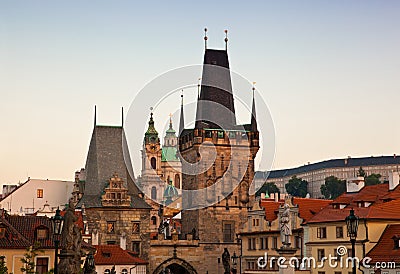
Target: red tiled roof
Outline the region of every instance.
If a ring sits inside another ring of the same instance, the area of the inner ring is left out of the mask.
[[[387,225],[378,242],[368,253],[367,256],[371,258],[371,263],[382,262],[393,262],[400,263],[400,248],[395,248],[394,243],[393,237],[400,237],[400,224],[390,224],[392,225]]]
[[[26,239],[30,242],[29,246],[35,243],[33,242],[39,242],[41,248],[54,248],[54,243],[52,237],[52,223],[50,218],[43,216],[35,216],[31,215],[27,216],[20,216],[14,215],[10,216],[5,214],[5,218],[8,223],[13,227]],[[39,227],[48,228],[48,235],[47,239],[37,240],[35,236],[36,230]]]
[[[308,221],[308,223],[333,222],[338,221],[343,221],[349,215],[349,210],[353,208],[357,216],[361,218],[374,219],[379,219],[400,220],[400,214],[397,213],[400,211],[400,200],[393,200],[383,198],[385,197],[395,197],[400,196],[400,187],[390,191],[388,183],[378,184],[379,185],[366,186],[357,193],[344,193],[331,203],[333,204],[326,207]],[[368,202],[372,204],[367,207],[359,207],[359,202]],[[333,207],[332,205],[337,205],[339,204],[345,205],[346,207],[342,209]]]
[[[147,264],[147,262],[140,258],[136,257],[132,255],[133,253],[126,250],[123,250],[120,246],[116,245],[97,245],[95,247],[97,251],[94,257],[96,265],[134,265]]]
[[[292,204],[299,206],[299,217],[303,219],[303,222],[305,222],[312,218],[315,214],[328,205],[333,201],[331,200],[314,199],[308,198],[303,198],[293,197]],[[282,199],[276,202],[272,199],[261,199],[261,205],[265,210],[266,220],[270,221],[276,220],[278,211],[280,205],[282,205],[286,202]]]
[[[20,233],[4,218],[0,218],[0,228],[5,230],[1,233],[0,240],[0,248],[7,248],[9,249],[14,248],[18,249],[21,248],[25,248],[31,246],[32,244]]]

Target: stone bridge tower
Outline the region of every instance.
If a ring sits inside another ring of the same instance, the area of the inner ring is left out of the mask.
[[[254,95],[251,123],[244,125],[237,125],[227,49],[223,50],[205,49],[201,88],[197,103],[196,120],[194,129],[180,129],[179,144],[179,150],[182,161],[182,201],[184,209],[182,213],[182,230],[183,234],[194,233],[199,242],[199,248],[204,257],[203,263],[196,269],[198,273],[216,273],[222,266],[221,256],[226,246],[231,254],[240,254],[240,247],[235,235],[239,233],[247,219],[248,209],[252,207],[254,198],[248,193],[254,177],[254,160],[259,148],[259,134],[255,114]]]

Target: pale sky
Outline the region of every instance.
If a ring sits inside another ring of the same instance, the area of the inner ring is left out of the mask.
[[[201,63],[204,51],[203,28],[208,27],[209,48],[223,48],[224,29],[229,29],[229,56],[232,69],[251,81],[256,81],[258,89],[269,107],[275,126],[276,151],[274,169],[287,168],[333,158],[399,154],[400,128],[397,121],[400,98],[400,1],[230,1],[202,1],[194,3],[187,1],[0,1],[0,120],[2,127],[0,138],[0,184],[12,184],[25,181],[27,177],[74,180],[74,171],[84,167],[93,125],[93,107],[97,104],[99,124],[120,125],[120,107],[128,109],[137,92],[161,73],[179,67]],[[130,151],[132,158],[140,155],[138,151]]]

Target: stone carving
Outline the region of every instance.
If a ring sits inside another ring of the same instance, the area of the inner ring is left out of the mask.
[[[290,235],[292,235],[292,233],[290,225],[290,206],[286,203],[285,202],[283,211],[280,219],[280,227],[281,237],[283,245],[287,247],[290,246]]]
[[[58,267],[58,274],[76,274],[80,273],[81,267],[81,258],[84,254],[81,250],[82,239],[82,235],[79,227],[75,223],[78,219],[74,212],[75,212],[75,208],[74,203],[72,199],[70,199],[68,208],[64,216],[64,223],[61,235],[62,237],[62,248],[61,252],[59,256],[60,260]]]
[[[224,248],[224,251],[222,255],[222,261],[224,269],[224,274],[229,274],[231,273],[230,268],[230,256],[229,252],[227,248]]]

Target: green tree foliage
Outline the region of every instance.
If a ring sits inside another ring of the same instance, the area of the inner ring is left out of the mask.
[[[306,197],[307,193],[307,189],[308,183],[307,181],[300,178],[298,178],[295,176],[293,176],[285,186],[287,193],[293,196],[298,197]]]
[[[345,180],[341,180],[334,176],[330,176],[326,178],[325,179],[325,184],[321,185],[320,189],[322,194],[323,194],[326,199],[334,199],[336,198],[346,191],[346,182]]]
[[[260,196],[262,192],[263,193],[269,193],[267,194],[274,193],[278,193],[280,192],[278,187],[273,183],[269,182],[268,184],[267,182],[256,192],[256,196]]]
[[[40,249],[40,243],[36,242],[34,245],[27,248],[23,258],[21,258],[21,262],[25,265],[22,267],[21,266],[21,271],[26,273],[29,274],[34,274],[35,272],[35,260],[36,256],[40,253],[44,253],[44,251]]]
[[[358,169],[357,176],[360,177],[365,177],[366,175],[366,174],[362,167],[360,165],[359,171]]]
[[[0,274],[8,274],[8,269],[5,263],[5,256],[1,255],[3,256],[0,256]]]
[[[373,173],[365,177],[365,185],[374,185],[379,184],[382,182],[380,181],[381,175],[379,174],[375,174]]]

